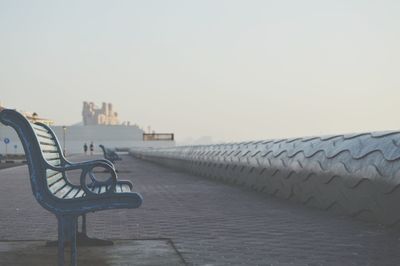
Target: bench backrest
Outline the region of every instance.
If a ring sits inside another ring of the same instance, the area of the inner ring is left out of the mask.
[[[53,166],[59,166],[64,167],[66,162],[62,152],[61,147],[56,135],[51,128],[46,125],[42,123],[31,124],[37,137],[44,160],[49,164]],[[83,190],[79,189],[72,185],[67,179],[64,171],[58,171],[51,169],[46,169],[46,174],[47,186],[51,194],[58,198],[78,198],[84,194]]]
[[[121,159],[115,151],[108,148],[104,147],[105,146],[101,144],[98,146],[102,149],[104,156],[104,158],[111,161],[113,163],[118,160],[122,160]]]
[[[47,125],[40,123],[31,123],[21,114],[14,110],[6,109],[0,112],[0,122],[13,128],[17,133],[24,148],[29,169],[30,174],[30,178],[33,194],[39,203],[47,205],[48,200],[46,198],[52,197],[63,198],[67,192],[73,189],[66,178],[64,171],[57,171],[49,169],[49,165],[63,168],[66,162],[62,153],[59,143],[55,134]]]
[[[107,156],[107,151],[105,147],[103,147],[105,146],[101,144],[98,146],[102,149],[104,156]]]

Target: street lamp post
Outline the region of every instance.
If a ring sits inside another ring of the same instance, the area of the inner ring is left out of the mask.
[[[65,157],[66,155],[66,147],[65,143],[66,139],[66,126],[63,126],[63,153]]]

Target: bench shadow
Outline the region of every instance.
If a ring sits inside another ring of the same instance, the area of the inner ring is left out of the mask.
[[[57,264],[57,246],[49,247],[45,246],[45,241],[12,241],[8,242],[0,242],[0,265],[10,265],[23,266],[30,265],[53,266]],[[114,264],[110,260],[111,259],[105,252],[98,252],[98,250],[79,248],[78,253],[78,265],[90,265],[109,266]],[[69,265],[70,263],[69,257],[70,251],[69,247],[65,247],[65,265]]]
[[[113,246],[82,247],[78,247],[78,265],[114,266],[115,265],[150,265],[155,266],[160,265],[186,265],[185,261],[177,251],[171,241],[167,239],[146,239],[142,240],[115,240]],[[30,265],[53,266],[57,264],[57,247],[53,246],[46,246],[46,241],[0,241],[0,265],[12,265],[21,266]],[[69,256],[70,252],[69,247],[65,247],[65,265],[70,265],[70,260]]]

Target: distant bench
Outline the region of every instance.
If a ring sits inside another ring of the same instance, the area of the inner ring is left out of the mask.
[[[104,157],[104,158],[112,162],[113,163],[115,163],[115,161],[122,160],[119,156],[114,150],[107,148],[103,145],[102,144],[98,146],[102,149]]]
[[[96,160],[77,163],[70,163],[63,155],[55,133],[46,125],[41,123],[31,123],[21,114],[15,110],[5,109],[0,112],[0,122],[13,128],[17,133],[24,148],[29,169],[32,192],[39,203],[42,207],[56,215],[58,222],[58,265],[64,265],[64,241],[69,241],[71,245],[71,265],[77,265],[77,218],[82,215],[82,231],[79,235],[79,239],[89,239],[86,234],[86,213],[109,209],[136,208],[142,204],[142,198],[139,193],[132,192],[133,185],[128,181],[118,181],[114,166],[109,160]],[[80,185],[73,184],[67,177],[66,173],[71,170],[80,170]],[[111,176],[105,181],[99,181],[94,174],[94,168],[104,168]]]

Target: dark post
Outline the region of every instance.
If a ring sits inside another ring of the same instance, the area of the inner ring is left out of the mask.
[[[63,153],[65,157],[66,155],[66,148],[65,144],[66,136],[66,126],[63,126]]]

